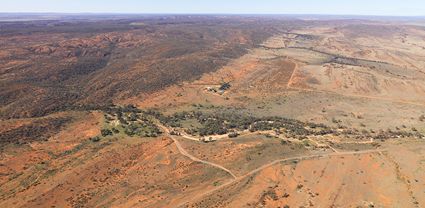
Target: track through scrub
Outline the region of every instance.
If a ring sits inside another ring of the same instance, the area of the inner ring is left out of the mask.
[[[234,179],[237,179],[237,176],[234,174],[228,169],[220,165],[197,158],[194,156],[190,154],[183,148],[178,140],[172,136],[171,137],[172,141],[173,140],[177,147],[180,153],[185,156],[189,158],[194,161],[198,162],[212,166],[213,166],[222,170],[226,172],[231,175]]]
[[[242,176],[237,177],[236,179],[223,184],[213,189],[207,191],[194,197],[191,201],[184,202],[177,206],[175,207],[181,207],[185,206],[192,201],[195,201],[201,198],[211,194],[217,191],[230,185],[240,181],[245,178],[253,175],[261,171],[262,170],[275,165],[283,162],[294,161],[305,160],[316,159],[335,156],[353,155],[366,154],[376,153],[383,154],[381,153],[388,151],[384,149],[379,149],[377,150],[369,150],[359,151],[341,152],[337,152],[325,154],[320,154],[305,156],[293,157],[276,160],[262,166],[253,170]]]
[[[203,160],[196,157],[187,152],[182,146],[178,140],[175,136],[171,135],[169,129],[161,124],[157,123],[158,126],[162,129],[163,129],[167,136],[171,138],[176,145],[178,149],[179,152],[183,155],[194,161],[198,162],[215,167],[220,169],[226,172],[234,178],[232,179],[237,179],[237,176],[228,169],[218,164],[213,163],[208,161]]]
[[[241,176],[237,176],[228,169],[218,164],[203,160],[196,157],[187,152],[181,144],[176,137],[170,134],[170,130],[165,126],[158,122],[155,123],[162,129],[163,129],[167,136],[172,139],[181,154],[185,156],[194,161],[198,162],[218,168],[226,172],[233,177],[233,179],[215,188],[202,193],[194,197],[191,201],[187,201],[180,204],[175,207],[181,207],[186,205],[191,202],[213,193],[217,191],[230,185],[240,181],[245,178],[253,175],[265,169],[273,166],[280,163],[292,161],[308,160],[336,156],[353,155],[366,154],[377,153],[381,154],[387,150],[383,149],[367,150],[359,151],[355,151],[341,152],[337,151],[330,153],[309,155],[303,156],[292,157],[275,160],[262,166],[255,169]]]

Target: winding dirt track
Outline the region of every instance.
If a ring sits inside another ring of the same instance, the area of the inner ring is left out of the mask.
[[[194,156],[188,153],[181,145],[177,139],[172,136],[170,136],[172,140],[173,140],[177,147],[180,153],[185,156],[190,158],[191,160],[205,164],[212,166],[213,166],[222,170],[226,172],[231,175],[234,179],[237,179],[237,176],[231,172],[231,171],[224,167],[220,165],[197,158]]]
[[[211,194],[217,191],[230,185],[238,182],[245,178],[253,175],[261,171],[262,170],[277,164],[284,162],[302,160],[316,159],[320,158],[336,156],[353,155],[365,154],[376,153],[381,153],[386,151],[388,150],[382,149],[378,150],[370,150],[358,151],[342,152],[338,152],[326,154],[320,154],[305,156],[293,157],[282,159],[276,160],[270,163],[264,165],[251,171],[244,175],[240,176],[233,180],[223,184],[213,189],[209,190],[194,197],[193,197],[191,201],[188,201],[181,204],[175,207],[182,207],[186,205],[192,201],[195,201],[201,198]]]
[[[185,156],[189,158],[194,161],[198,162],[215,167],[220,169],[226,172],[234,178],[232,179],[237,179],[237,176],[234,174],[228,169],[218,164],[217,164],[207,161],[200,159],[188,153],[181,145],[177,138],[176,138],[172,135],[170,135],[170,132],[168,128],[159,123],[156,124],[160,127],[160,128],[164,130],[164,131],[167,135],[169,137],[173,140],[177,147],[180,153]]]
[[[318,158],[330,157],[335,156],[354,155],[364,154],[375,153],[381,153],[386,151],[385,149],[381,149],[379,150],[371,150],[357,151],[341,152],[337,152],[325,154],[319,154],[304,156],[293,157],[282,159],[276,160],[251,171],[248,173],[242,176],[238,177],[238,179],[241,179],[254,174],[264,169],[272,166],[276,164],[289,161],[302,160],[306,160]]]
[[[354,155],[365,154],[377,153],[381,154],[387,150],[383,149],[371,150],[342,152],[337,151],[332,153],[318,154],[303,156],[292,157],[275,160],[262,166],[255,169],[239,177],[234,174],[228,169],[218,164],[213,163],[208,161],[202,160],[192,155],[185,150],[180,143],[176,137],[170,134],[170,130],[166,127],[158,122],[156,124],[162,129],[163,129],[167,136],[173,140],[181,154],[189,158],[194,161],[198,162],[218,168],[226,172],[234,178],[232,180],[214,188],[215,189],[208,190],[198,195],[193,197],[191,201],[187,201],[175,207],[181,207],[186,205],[192,201],[195,201],[199,199],[215,192],[230,185],[238,182],[245,178],[253,175],[267,168],[283,162],[296,161],[305,160],[316,159],[335,156]]]

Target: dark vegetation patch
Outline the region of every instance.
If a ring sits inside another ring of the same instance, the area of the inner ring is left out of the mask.
[[[276,192],[273,187],[269,187],[268,190],[262,192],[260,197],[258,201],[255,205],[255,207],[265,206],[267,201],[267,200],[271,200],[275,201],[279,200],[279,196],[276,193]]]
[[[6,131],[0,134],[0,147],[9,144],[13,143],[18,144],[23,144],[35,141],[45,141],[51,136],[59,132],[62,127],[63,127],[72,120],[70,117],[61,117],[59,118],[47,118],[39,119],[29,124],[26,124],[17,128]]]
[[[114,20],[101,21],[95,17],[77,17],[62,21],[48,20],[50,21],[6,22],[0,23],[0,39],[8,43],[7,57],[0,65],[21,60],[30,60],[23,65],[19,64],[1,72],[1,76],[7,77],[0,86],[1,118],[36,117],[67,109],[69,106],[106,103],[118,98],[125,98],[158,91],[166,87],[186,81],[196,80],[204,74],[215,71],[233,59],[245,54],[248,49],[260,43],[277,31],[275,27],[283,27],[282,22],[269,20],[248,21],[244,18],[235,17],[226,19],[212,16],[193,16],[139,17],[132,16]],[[135,22],[142,22],[143,26],[131,25]]]
[[[176,128],[182,127],[182,121],[190,119],[195,119],[202,125],[200,127],[189,129],[185,129],[186,132],[193,135],[205,136],[218,134],[219,135],[230,133],[234,134],[234,132],[239,131],[248,130],[252,132],[272,130],[283,130],[286,135],[293,137],[300,137],[313,134],[333,133],[332,129],[322,124],[305,123],[298,120],[272,116],[268,117],[255,117],[242,111],[236,110],[219,108],[210,112],[195,111],[187,112],[184,111],[175,113],[169,116],[165,116],[159,113],[153,113],[153,111],[149,111],[147,112],[157,117],[165,125]]]

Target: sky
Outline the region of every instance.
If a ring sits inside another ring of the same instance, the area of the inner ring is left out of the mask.
[[[75,13],[169,13],[178,14],[176,13],[190,14],[195,13],[232,14],[322,14],[345,15],[369,15],[392,16],[425,16],[425,0],[0,0],[0,12],[32,12]]]

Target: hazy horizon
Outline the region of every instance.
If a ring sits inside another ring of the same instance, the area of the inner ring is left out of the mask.
[[[67,14],[203,14],[268,15],[326,15],[351,16],[425,16],[425,2],[417,0],[413,0],[408,3],[392,0],[380,0],[372,1],[360,0],[356,1],[352,0],[342,2],[335,0],[320,1],[306,0],[301,0],[296,2],[290,1],[286,2],[282,1],[274,0],[265,1],[261,2],[253,0],[241,1],[243,0],[235,0],[230,2],[222,0],[210,1],[202,1],[188,0],[176,2],[169,0],[158,0],[154,2],[147,1],[123,0],[118,2],[107,0],[103,1],[95,0],[89,2],[81,0],[59,2],[52,0],[41,0],[36,2],[29,0],[16,0],[18,1],[0,3],[0,13],[29,13],[34,14],[38,13]]]
[[[424,15],[384,15],[362,14],[330,14],[300,13],[162,13],[158,12],[146,13],[148,12],[143,13],[109,12],[6,12],[0,11],[0,14],[5,15],[183,15],[181,16],[188,15],[224,15],[247,16],[254,15],[263,16],[324,16],[347,17],[351,17],[349,16],[356,17],[413,17],[411,18],[420,17],[425,17],[425,13]]]

